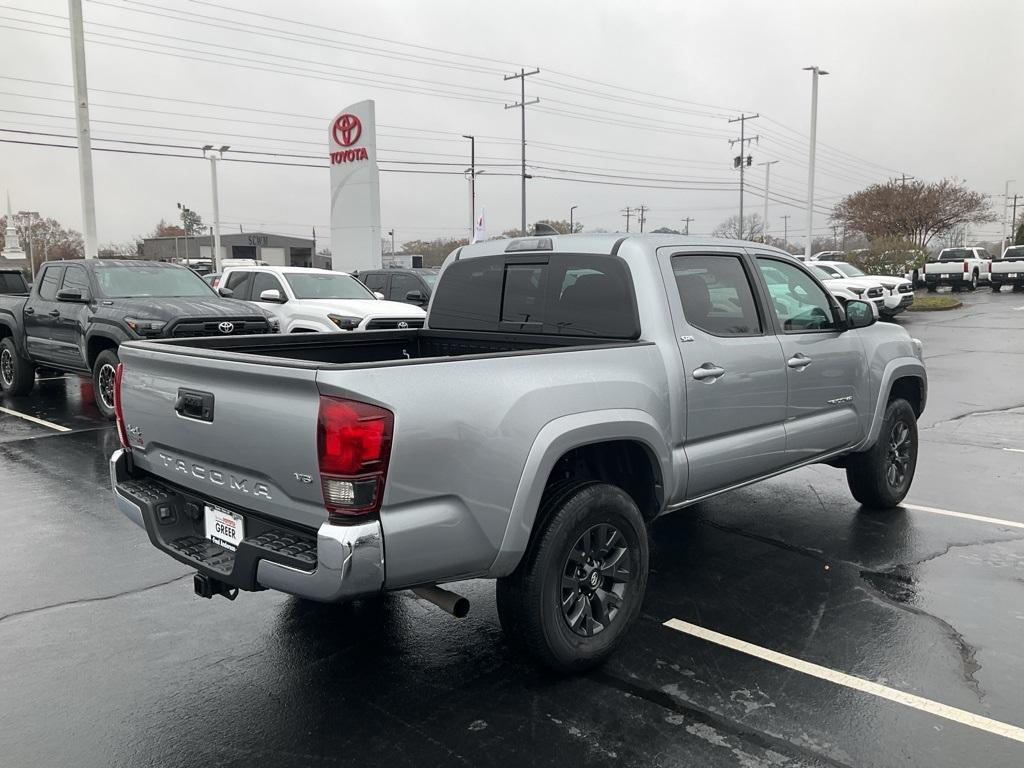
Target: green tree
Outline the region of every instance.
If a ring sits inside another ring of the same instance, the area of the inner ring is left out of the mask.
[[[659,227],[659,228],[652,230],[650,234],[673,234],[678,235],[682,233],[677,230],[667,227]]]
[[[161,219],[155,227],[151,237],[184,237],[188,235],[187,231],[182,227],[175,224],[168,224],[165,220]]]
[[[570,225],[568,220],[560,220],[542,219],[536,223],[550,226],[561,234],[570,234]],[[572,228],[572,233],[579,233],[583,231],[583,223],[574,220]],[[513,236],[518,236],[518,230],[516,230],[517,234]]]
[[[927,247],[930,241],[965,225],[987,223],[996,220],[984,195],[969,189],[961,182],[954,179],[945,179],[938,182],[912,181],[908,182],[892,181],[882,184],[874,184],[841,200],[834,208],[831,217],[833,221],[865,234],[870,238],[895,237],[910,241],[922,248]]]
[[[1019,245],[1024,245],[1024,220],[1023,218],[1015,233],[1014,244]]]
[[[913,241],[897,237],[872,238],[867,248],[850,250],[846,252],[847,261],[869,274],[896,276],[902,277],[906,273],[919,269],[924,265],[928,252]]]
[[[203,221],[200,215],[195,211],[181,205],[180,218],[182,223],[182,227],[187,235],[192,236],[198,236],[204,234],[205,228]]]

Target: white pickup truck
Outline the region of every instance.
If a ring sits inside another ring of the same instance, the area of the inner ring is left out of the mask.
[[[991,285],[993,292],[999,292],[1003,285],[1010,285],[1015,293],[1024,290],[1024,245],[1015,245],[1005,249],[1000,259],[990,261],[989,265]]]
[[[936,260],[928,262],[925,266],[925,279],[928,292],[935,292],[940,285],[949,285],[956,291],[965,287],[970,290],[976,290],[980,283],[990,281],[992,256],[982,247],[954,247],[941,250]]]
[[[387,301],[347,273],[299,267],[242,266],[225,268],[217,289],[222,296],[254,302],[278,318],[281,333],[324,332],[422,328],[426,314],[421,308],[404,303]]]

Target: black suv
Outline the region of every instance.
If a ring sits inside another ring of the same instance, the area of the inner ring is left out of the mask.
[[[429,302],[430,297],[438,278],[439,270],[434,268],[390,268],[386,269],[360,272],[357,276],[370,290],[383,295],[385,299],[412,304],[424,308]]]

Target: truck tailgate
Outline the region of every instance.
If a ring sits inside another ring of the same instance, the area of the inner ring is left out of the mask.
[[[121,394],[124,419],[135,466],[237,512],[251,511],[314,529],[326,520],[318,469],[316,434],[319,399],[315,368],[218,360],[122,345],[119,355],[124,366]]]

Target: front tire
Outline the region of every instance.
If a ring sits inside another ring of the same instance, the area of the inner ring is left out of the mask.
[[[29,393],[35,387],[35,368],[32,362],[25,358],[21,357],[13,340],[8,337],[0,340],[0,390],[13,396],[21,396]]]
[[[101,352],[97,357],[93,367],[94,400],[98,410],[104,418],[111,420],[115,419],[114,396],[115,373],[120,360],[115,349],[108,349]]]
[[[580,482],[561,487],[548,496],[537,516],[544,521],[515,572],[497,581],[497,608],[502,627],[510,642],[521,647],[551,669],[560,672],[580,672],[602,663],[614,650],[638,616],[646,588],[649,554],[646,526],[635,502],[621,488],[601,482]]]
[[[909,402],[899,397],[888,402],[878,440],[869,450],[852,456],[847,460],[846,469],[848,484],[853,497],[868,509],[888,509],[898,506],[909,492],[915,472],[918,453],[918,436],[916,415]]]

